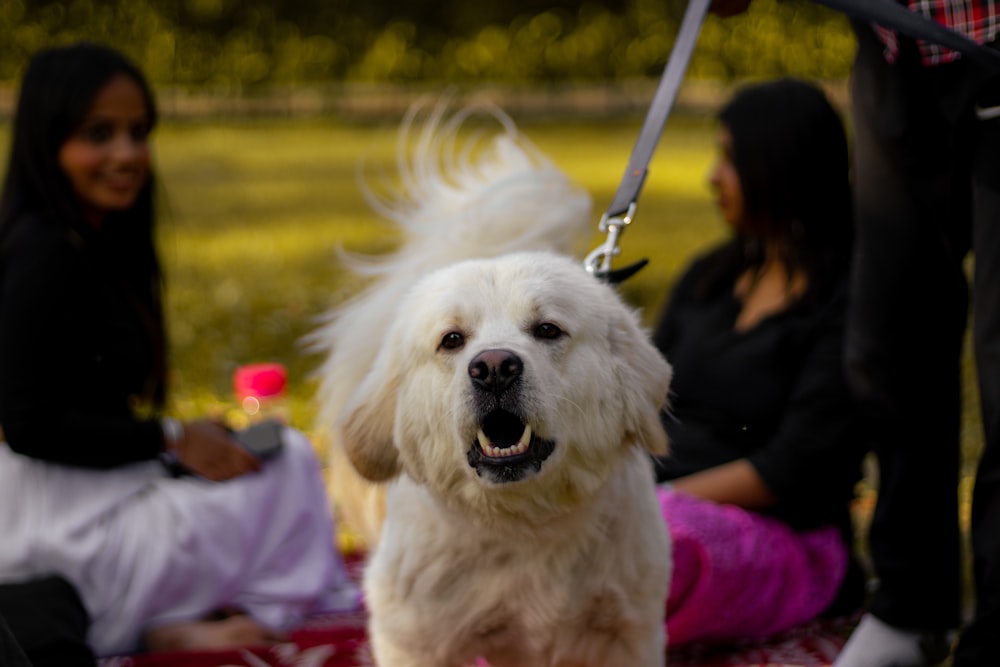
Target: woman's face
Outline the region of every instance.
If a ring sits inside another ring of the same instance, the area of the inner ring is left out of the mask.
[[[718,154],[716,162],[709,175],[709,182],[716,195],[716,204],[725,222],[733,229],[738,229],[741,225],[744,215],[744,199],[740,179],[732,158],[732,137],[727,127],[721,126],[717,135],[718,149]]]
[[[99,227],[108,212],[125,210],[132,206],[149,177],[150,154],[148,140],[150,117],[145,98],[139,85],[130,77],[120,73],[98,91],[91,106],[80,125],[63,144],[59,150],[58,161],[69,180],[89,224]]]

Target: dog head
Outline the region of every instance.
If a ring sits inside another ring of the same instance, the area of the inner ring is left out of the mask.
[[[666,452],[666,438],[659,417],[670,379],[670,367],[648,340],[635,315],[610,287],[590,276],[577,261],[551,252],[531,252],[461,262],[434,272],[413,286],[402,303],[372,368],[346,406],[341,423],[342,440],[349,457],[360,473],[373,481],[387,480],[402,471],[447,502],[492,513],[533,513],[539,519],[547,507],[570,507],[592,495],[632,448],[638,446],[658,455]]]

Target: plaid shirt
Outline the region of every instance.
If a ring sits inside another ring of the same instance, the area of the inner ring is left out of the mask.
[[[963,34],[980,44],[985,44],[993,41],[1000,30],[1000,0],[898,0],[911,10],[922,14],[955,31]],[[922,61],[926,65],[934,65],[954,61],[961,55],[957,52],[939,45],[918,40]],[[890,62],[894,62],[899,48],[897,32],[875,24],[876,30],[885,46],[885,57]]]

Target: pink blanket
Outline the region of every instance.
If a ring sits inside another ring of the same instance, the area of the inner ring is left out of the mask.
[[[661,487],[658,491],[663,512],[672,538],[674,567],[667,609],[668,644],[675,646],[697,640],[741,640],[763,638],[815,619],[834,599],[847,570],[849,554],[835,527],[797,533],[780,521],[733,506],[716,504]]]

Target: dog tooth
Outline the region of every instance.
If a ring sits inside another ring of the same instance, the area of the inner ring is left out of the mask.
[[[502,458],[514,456],[525,453],[529,448],[532,435],[532,430],[530,426],[526,426],[517,443],[510,447],[502,448],[495,446],[481,429],[477,432],[477,440],[482,452],[487,456],[493,458]]]

